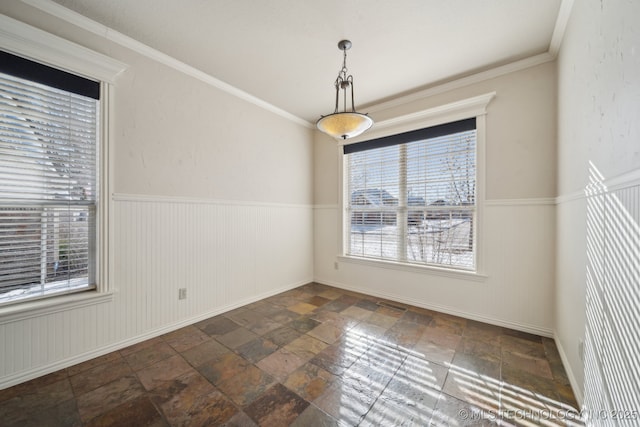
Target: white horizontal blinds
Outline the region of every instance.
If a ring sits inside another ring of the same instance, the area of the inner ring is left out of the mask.
[[[474,229],[476,190],[476,130],[471,130],[407,144],[408,157],[407,166],[408,212],[407,258],[411,261],[469,269],[475,269]]]
[[[97,131],[98,103],[97,99],[0,72],[0,253],[0,302],[75,290],[93,285],[97,190]]]
[[[428,206],[432,209],[440,209],[450,206],[458,206],[475,203],[476,165],[476,131],[474,130],[407,144],[408,157],[407,174],[407,183],[409,190],[409,197],[413,197],[414,203]]]
[[[429,134],[428,129],[422,135],[414,133],[400,143],[390,144],[386,141],[375,140],[369,145],[370,149],[351,148],[347,154],[348,190],[352,200],[347,200],[347,212],[350,219],[348,253],[353,255],[380,258],[405,262],[429,264],[473,270],[475,266],[474,224],[476,213],[476,140],[475,119],[460,126],[450,126]],[[403,167],[404,156],[400,156],[401,146],[405,146],[406,162]],[[406,188],[406,197],[400,197],[399,188]],[[387,196],[386,203],[377,194],[381,192]],[[398,221],[407,221],[400,227]]]
[[[350,234],[349,253],[355,255],[382,258],[397,258],[397,213],[399,188],[400,182],[398,172],[399,146],[392,146],[379,149],[359,152],[348,155],[349,175],[348,192],[350,196],[348,214],[350,221]]]

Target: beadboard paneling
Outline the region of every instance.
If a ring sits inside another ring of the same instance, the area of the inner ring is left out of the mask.
[[[106,302],[0,324],[0,389],[76,363],[204,318],[311,281],[313,276],[313,210],[311,206],[207,200],[160,198],[145,196],[115,195],[113,202],[113,299]],[[178,288],[187,288],[187,299],[178,300]]]
[[[555,247],[555,206],[552,199],[508,199],[486,201],[484,205],[482,238],[478,243],[483,252],[485,270],[477,277],[434,270],[413,268],[391,268],[382,263],[376,266],[371,263],[344,262],[335,255],[340,253],[341,242],[337,231],[340,218],[338,207],[325,205],[315,209],[314,281],[412,304],[418,306],[541,335],[552,336],[553,326],[553,295]]]
[[[597,176],[594,172],[591,177],[592,184],[587,187],[586,218],[587,267],[586,272],[586,324],[583,354],[584,368],[584,406],[589,409],[600,409],[599,417],[603,414],[617,414],[624,419],[631,419],[633,412],[627,408],[634,408],[640,399],[640,361],[638,357],[640,350],[640,318],[639,314],[640,292],[638,285],[640,278],[640,183],[613,188],[598,181]]]

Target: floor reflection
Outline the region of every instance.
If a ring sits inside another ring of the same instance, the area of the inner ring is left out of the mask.
[[[575,418],[576,403],[554,342],[549,339],[317,284],[309,284],[92,360],[0,392],[0,424],[8,426],[41,425],[194,425],[293,426],[480,426],[581,425]]]

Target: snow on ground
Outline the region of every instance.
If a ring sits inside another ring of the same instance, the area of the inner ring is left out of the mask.
[[[408,227],[408,238],[406,251],[407,261],[411,262],[444,265],[472,269],[474,265],[474,252],[470,248],[471,221],[467,219],[455,219],[453,220],[425,220],[422,224]],[[396,225],[352,225],[351,229],[350,250],[349,255],[391,259],[395,260],[398,256],[398,238]]]

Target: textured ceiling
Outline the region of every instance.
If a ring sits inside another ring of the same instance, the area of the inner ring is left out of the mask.
[[[210,75],[307,121],[314,122],[320,115],[332,112],[334,100],[333,83],[341,66],[342,54],[337,47],[337,41],[348,37],[354,44],[348,52],[347,65],[355,80],[355,96],[358,109],[366,113],[366,106],[439,83],[548,51],[562,0],[227,0],[54,0],[60,4],[194,67]]]

